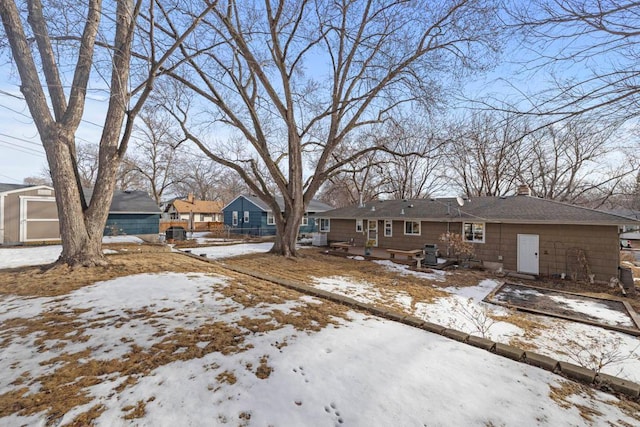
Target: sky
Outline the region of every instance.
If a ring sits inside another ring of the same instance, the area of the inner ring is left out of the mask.
[[[242,335],[244,347],[236,351],[210,351],[201,356],[175,357],[128,382],[125,373],[116,372],[102,376],[99,383],[88,382],[84,389],[89,400],[76,403],[67,413],[57,413],[56,425],[67,425],[78,415],[97,405],[101,410],[95,426],[140,425],[349,426],[404,425],[452,426],[522,425],[559,426],[635,425],[637,419],[612,394],[582,389],[562,377],[438,335],[362,313],[349,311],[345,317],[316,331],[301,331],[285,324]],[[0,392],[37,393],[41,383],[60,368],[65,357],[84,353],[79,366],[119,360],[132,351],[146,351],[175,335],[193,330],[201,341],[209,335],[197,333],[212,322],[236,327],[249,319],[263,322],[276,312],[300,316],[324,301],[308,296],[243,305],[222,290],[236,284],[236,279],[217,274],[167,272],[156,274],[141,274],[102,281],[56,297],[0,296],[0,322],[9,326],[3,330],[3,356],[0,360]],[[311,285],[376,305],[386,296],[405,310],[415,310],[415,315],[464,331],[470,323],[459,309],[465,303],[469,310],[484,306],[481,299],[499,283],[486,278],[474,286],[444,288],[448,295],[433,301],[414,301],[400,290],[394,295],[381,295],[373,283],[336,276],[313,277]],[[558,328],[545,330],[534,345],[553,357],[560,357],[567,347],[552,347],[555,339],[619,336],[625,346],[637,346],[637,339],[587,325],[530,315],[533,321],[555,323]],[[23,332],[22,324],[50,312],[62,312],[74,317],[73,326],[81,331],[82,339],[76,339],[74,332],[43,341],[39,331]],[[0,249],[0,267],[34,261],[49,262],[41,248]],[[21,425],[44,426],[49,420],[46,411],[20,415],[13,413],[0,417],[0,426]],[[524,332],[516,326],[500,321],[490,331],[491,340],[503,341]],[[625,377],[638,381],[640,373],[640,361],[628,359],[623,366]],[[202,248],[213,258],[226,257],[229,247]],[[266,378],[258,376],[255,368],[265,361],[271,372]],[[426,279],[444,280],[446,273],[423,273]],[[141,404],[137,419],[126,419]],[[507,310],[501,307],[488,307],[497,313]],[[265,251],[265,247],[255,246],[246,250]],[[404,267],[382,263],[389,268],[400,269]],[[194,343],[202,349],[207,341]],[[173,354],[188,349],[180,346]]]
[[[47,168],[46,161],[39,137],[19,90],[19,82],[15,72],[10,69],[8,65],[0,65],[0,73],[4,74],[0,88],[0,182],[21,183],[26,177],[43,175]],[[524,49],[515,39],[507,41],[501,58],[495,69],[483,75],[474,76],[463,87],[463,98],[478,98],[484,95],[494,95],[497,99],[506,98],[514,102],[524,94],[531,94],[550,83],[549,75],[541,71],[535,73],[526,71],[526,58],[532,54],[530,50]],[[96,142],[99,138],[106,106],[104,92],[90,92],[84,118],[77,135],[77,142]],[[556,72],[565,77],[580,78],[585,76],[586,68],[581,64],[556,68]],[[553,49],[563,49],[557,43],[551,45],[545,54],[553,57]],[[460,102],[452,102],[449,106],[468,106],[467,99]],[[600,57],[604,65],[608,59],[605,54]],[[637,138],[632,142],[637,144]]]
[[[20,184],[27,177],[41,176],[48,168],[45,153],[39,135],[14,76],[7,69],[6,65],[0,67],[0,73],[5,73],[5,77],[0,84],[0,182]],[[102,128],[103,116],[106,109],[106,103],[98,96],[89,94],[83,119],[76,135],[79,143],[95,142],[99,140]]]

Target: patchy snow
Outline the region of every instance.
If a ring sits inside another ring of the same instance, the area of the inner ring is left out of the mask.
[[[191,253],[196,255],[205,254],[207,258],[211,258],[216,259],[248,254],[255,253],[264,253],[268,251],[272,248],[273,244],[272,242],[267,242],[263,243],[246,243],[230,245],[221,245],[204,247],[188,248],[181,248],[181,251],[190,251]]]
[[[597,359],[610,360],[601,369],[605,373],[622,377],[640,383],[640,349],[637,338],[626,334],[607,330],[602,328],[561,319],[552,319],[545,316],[525,315],[544,327],[538,334],[531,334],[518,326],[499,319],[509,314],[509,309],[491,304],[481,300],[499,284],[496,280],[485,279],[475,286],[443,288],[452,296],[439,298],[432,302],[412,301],[410,296],[398,289],[396,296],[390,299],[381,293],[376,286],[364,281],[357,282],[345,277],[334,276],[314,279],[314,286],[332,292],[350,297],[360,302],[382,304],[386,301],[391,301],[402,308],[406,312],[428,321],[475,335],[489,338],[497,342],[508,343],[512,340],[525,342],[540,353],[561,360],[579,364],[575,354],[590,355]],[[523,295],[536,295],[538,290],[515,290]],[[589,342],[590,340],[607,344],[600,350]],[[584,337],[584,340],[576,340],[575,337]],[[589,364],[585,361],[581,361],[585,365]]]
[[[0,269],[7,268],[14,268],[24,266],[28,266],[48,264],[55,262],[59,257],[62,251],[62,245],[45,245],[43,246],[28,246],[0,247]],[[145,243],[141,239],[135,236],[103,236],[103,243]],[[102,252],[106,254],[114,253],[114,250],[106,249]]]
[[[338,293],[349,297],[361,302],[365,303],[380,302],[384,300],[382,295],[375,286],[367,282],[359,281],[340,276],[332,276],[330,277],[314,278],[315,287],[330,292]]]
[[[119,235],[117,236],[104,236],[102,240],[103,243],[134,243],[141,244],[145,241],[136,236],[128,235]]]
[[[384,267],[389,270],[404,276],[409,275],[422,278],[429,280],[441,281],[445,281],[446,272],[439,270],[431,270],[431,272],[422,271],[418,271],[410,269],[408,265],[398,264],[392,261],[388,260],[375,260],[373,262]]]
[[[211,352],[202,357],[167,363],[138,378],[138,383],[119,389],[126,378],[119,374],[104,376],[101,382],[88,388],[89,402],[73,409],[58,420],[47,420],[45,414],[0,416],[0,426],[57,424],[66,426],[75,416],[98,404],[105,407],[95,425],[256,425],[335,425],[358,426],[385,425],[460,425],[471,426],[504,425],[574,426],[605,425],[613,420],[620,425],[637,425],[638,421],[618,407],[616,397],[596,391],[571,395],[566,400],[590,412],[591,420],[585,419],[576,407],[551,399],[550,389],[568,381],[556,375],[416,328],[351,311],[349,319],[315,332],[299,332],[289,326],[258,333],[246,331],[243,351],[227,353]],[[18,381],[25,372],[35,379],[54,372],[60,365],[51,361],[66,354],[90,350],[86,360],[118,359],[136,346],[146,349],[179,331],[191,331],[210,321],[231,324],[245,317],[260,318],[275,310],[287,312],[305,303],[323,303],[309,295],[283,303],[264,303],[246,308],[220,292],[231,283],[225,276],[200,274],[164,273],[129,276],[97,283],[58,297],[36,298],[0,295],[0,324],[8,325],[10,319],[32,319],[57,311],[77,314],[77,330],[66,335],[82,334],[83,339],[37,343],[39,332],[24,333],[20,328],[3,327],[3,351],[0,360],[0,395],[25,386]],[[532,340],[547,355],[566,358],[576,340],[606,349],[613,347],[623,355],[638,351],[637,339],[623,334],[573,322],[534,316],[536,322],[554,325]],[[497,283],[486,279],[474,287],[446,288],[452,294],[430,303],[415,301],[415,314],[444,325],[449,320],[471,330],[475,323],[463,314],[479,311],[502,314],[508,310],[479,302]],[[316,279],[316,286],[366,302],[382,301],[384,295],[374,285],[338,276]],[[18,265],[27,259],[46,264],[46,253],[37,248],[16,248],[14,253],[0,250],[1,261]],[[629,358],[606,366],[603,371],[640,381],[640,361]],[[507,322],[496,322],[488,333],[494,339],[504,342],[525,332]],[[126,421],[126,408],[145,401],[144,417]],[[265,356],[272,371],[266,379],[259,379],[253,370]],[[401,290],[391,300],[410,311],[413,300]],[[233,373],[236,382],[231,383],[218,379],[225,373]]]
[[[351,312],[349,320],[314,333],[301,333],[288,326],[269,331],[245,334],[245,350],[226,354],[211,352],[202,357],[172,362],[154,369],[123,390],[118,389],[125,379],[118,375],[105,376],[100,383],[89,387],[90,402],[74,408],[57,421],[61,426],[70,423],[75,416],[95,405],[104,405],[104,411],[95,422],[99,426],[126,425],[239,425],[336,425],[359,426],[384,425],[577,425],[604,425],[609,419],[634,425],[635,420],[618,408],[614,396],[595,391],[592,396],[580,394],[569,397],[570,402],[592,409],[593,422],[586,421],[575,406],[564,407],[550,397],[550,387],[557,387],[566,380],[543,370],[496,356],[488,352],[401,324]],[[166,273],[131,276],[98,283],[61,297],[32,299],[2,296],[2,307],[9,302],[12,317],[32,318],[44,310],[90,310],[81,314],[78,326],[88,338],[60,347],[50,343],[44,351],[35,351],[35,334],[4,333],[9,342],[0,361],[0,394],[19,387],[11,384],[25,372],[36,378],[53,372],[57,365],[44,363],[60,355],[90,349],[93,359],[118,358],[135,344],[146,349],[177,330],[191,330],[208,321],[231,323],[245,316],[255,316],[273,309],[288,310],[297,302],[246,308],[217,292],[228,283],[224,277],[195,274]],[[47,421],[43,413],[22,417],[14,414],[0,419],[0,425],[42,425]],[[267,378],[260,379],[247,365],[257,365],[265,356],[272,371]],[[144,418],[125,421],[126,409],[145,401]],[[226,372],[235,376],[233,384],[218,379]],[[145,310],[147,317],[136,318],[133,314]],[[116,319],[123,324],[118,327],[111,325]],[[285,347],[273,346],[286,341]]]
[[[593,300],[581,300],[567,297],[560,295],[549,295],[550,299],[565,306],[570,310],[580,313],[586,314],[597,318],[603,323],[616,326],[635,327],[635,325],[631,319],[627,314],[614,310],[603,304]]]

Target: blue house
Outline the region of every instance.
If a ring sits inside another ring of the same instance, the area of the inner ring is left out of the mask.
[[[121,191],[115,190],[105,228],[104,235],[131,235],[157,237],[159,230],[159,224],[161,211],[152,198],[148,196],[146,192],[142,191]]]
[[[239,195],[223,208],[224,224],[232,229],[233,232],[241,234],[260,235],[276,235],[276,230],[275,221],[271,208],[259,198],[253,195]],[[324,203],[312,199],[307,208],[299,230],[300,234],[311,233],[317,231],[317,227],[315,219],[315,214],[333,209],[332,207]],[[282,210],[284,206],[282,198],[277,197],[278,204]]]

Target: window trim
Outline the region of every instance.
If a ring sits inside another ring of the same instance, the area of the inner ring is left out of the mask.
[[[249,223],[250,216],[250,212],[248,211],[244,211],[243,214],[243,222],[245,223]]]
[[[384,237],[393,237],[393,220],[384,220]],[[388,228],[386,227],[389,226]]]
[[[309,224],[309,218],[307,213],[305,213],[302,218],[300,226],[308,226]]]
[[[356,219],[356,232],[361,233],[363,233],[364,232],[363,219]]]
[[[421,223],[420,221],[412,220],[405,220],[404,223],[404,235],[409,236],[421,236]],[[418,230],[417,232],[407,233],[407,223],[418,224]]]
[[[266,221],[267,225],[275,225],[275,217],[271,211],[267,212],[267,217]]]
[[[463,222],[462,227],[462,231],[463,241],[471,243],[485,243],[486,239],[486,222]],[[476,240],[475,238],[474,225],[479,223],[482,227],[482,240]],[[471,233],[474,239],[467,239],[467,234],[465,229],[467,224],[471,225]]]
[[[232,211],[232,226],[238,226],[239,220],[239,218],[238,211]]]
[[[319,231],[322,232],[330,232],[330,218],[320,218],[319,221]]]

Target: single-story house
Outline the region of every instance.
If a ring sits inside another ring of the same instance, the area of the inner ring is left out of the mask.
[[[179,221],[186,222],[184,226],[190,230],[208,230],[216,228],[223,223],[223,215],[222,211],[223,203],[220,201],[214,201],[195,199],[193,193],[189,193],[186,199],[174,199],[167,204],[165,211],[170,221]]]
[[[60,239],[57,207],[53,187],[41,185],[0,184],[0,244],[14,244],[55,241]],[[104,233],[108,235],[122,234],[135,235],[157,240],[159,226],[160,210],[155,203],[146,193],[139,191],[115,191]],[[86,197],[90,198],[91,190],[85,190]]]
[[[104,235],[135,235],[150,241],[157,241],[159,232],[159,223],[161,215],[161,211],[153,199],[145,191],[123,191],[115,190],[105,228]]]
[[[224,216],[224,224],[232,229],[236,233],[256,235],[276,235],[276,230],[275,221],[271,208],[263,201],[255,195],[240,195],[235,198],[222,209]],[[326,204],[316,200],[312,200],[307,207],[299,229],[299,233],[304,234],[315,232],[317,228],[315,219],[318,213],[330,210],[332,207]],[[281,209],[284,210],[284,203],[282,198],[279,197],[276,199]]]
[[[479,197],[468,200],[453,198],[378,201],[319,213],[319,232],[326,233],[328,242],[349,241],[362,247],[367,239],[380,248],[409,250],[423,248],[425,244],[437,244],[442,255],[447,255],[448,245],[440,239],[448,232],[460,234],[463,240],[472,244],[475,252],[473,258],[493,267],[535,275],[566,277],[593,274],[596,281],[607,281],[617,276],[620,259],[619,230],[620,225],[640,225],[639,220],[560,202],[531,197],[528,188],[519,188],[518,195],[507,197]]]

